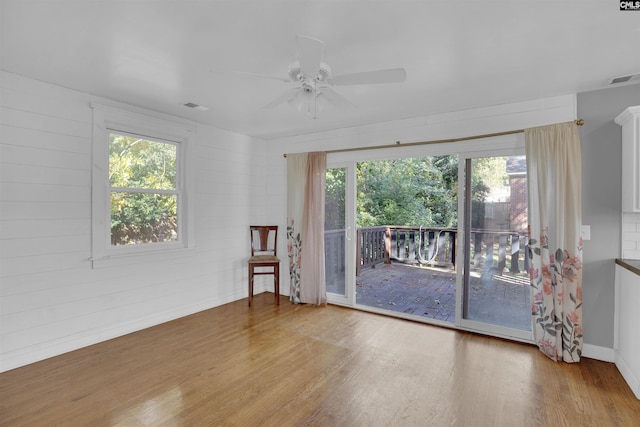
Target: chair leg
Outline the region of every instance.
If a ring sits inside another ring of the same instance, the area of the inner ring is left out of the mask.
[[[274,269],[274,283],[275,305],[279,305],[280,301],[279,288],[279,266],[277,263]]]
[[[250,308],[252,304],[253,294],[253,283],[254,285],[253,276],[253,270],[252,265],[249,265],[248,268],[249,291],[248,300],[248,305]]]

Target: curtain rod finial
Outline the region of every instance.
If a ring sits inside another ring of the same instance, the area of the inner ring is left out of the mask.
[[[584,124],[584,120],[582,119],[577,119],[579,120],[575,120],[576,125],[579,126],[583,126]]]

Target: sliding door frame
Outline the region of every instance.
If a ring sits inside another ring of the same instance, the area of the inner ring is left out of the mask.
[[[458,177],[459,195],[464,194],[466,176],[464,166],[468,158],[504,155],[517,155],[524,154],[524,136],[521,132],[493,137],[427,145],[403,146],[382,149],[329,153],[327,157],[327,168],[346,167],[347,174],[346,205],[346,232],[351,232],[351,236],[347,235],[345,252],[347,259],[345,286],[346,296],[342,297],[334,294],[328,294],[329,303],[361,309],[356,303],[355,298],[356,226],[355,221],[356,198],[355,167],[357,162],[415,157],[423,157],[453,154],[458,156],[459,173]],[[462,306],[463,290],[463,268],[458,268],[456,279],[456,319],[452,324],[433,319],[412,317],[411,320],[499,337],[524,342],[533,342],[531,332],[501,327],[463,319]],[[456,243],[456,265],[465,265],[465,248],[467,240],[465,236],[465,214],[464,197],[459,197],[458,214],[458,236],[461,236]],[[396,317],[408,318],[404,316],[392,314]],[[374,309],[366,311],[379,312]]]
[[[457,268],[456,301],[456,319],[455,324],[457,328],[470,331],[478,332],[488,335],[508,338],[519,341],[528,342],[533,342],[532,331],[528,331],[496,325],[488,323],[466,319],[466,307],[465,300],[469,293],[468,287],[469,283],[466,277],[469,273],[470,254],[471,246],[470,242],[471,228],[470,223],[471,203],[471,177],[467,172],[472,159],[477,158],[510,156],[525,155],[524,143],[521,147],[515,147],[500,149],[491,149],[459,154],[458,162],[459,186],[458,213],[458,234],[459,238],[456,265],[462,267]]]

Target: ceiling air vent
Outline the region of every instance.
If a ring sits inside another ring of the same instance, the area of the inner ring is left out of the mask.
[[[199,111],[205,111],[209,110],[209,108],[205,106],[199,105],[194,103],[188,102],[189,103],[182,104],[186,107],[198,110]]]
[[[639,74],[629,74],[631,75],[620,76],[611,78],[609,83],[612,84],[616,84],[628,82],[633,79],[639,76]]]

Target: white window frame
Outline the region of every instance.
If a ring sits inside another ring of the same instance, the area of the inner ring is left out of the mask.
[[[137,256],[157,256],[161,254],[193,248],[194,244],[193,197],[188,197],[194,189],[189,146],[196,128],[194,123],[169,116],[163,116],[144,111],[138,111],[96,103],[92,103],[93,114],[92,169],[92,251],[91,260],[94,267],[102,263]],[[178,196],[178,239],[174,241],[115,246],[111,244],[111,223],[110,196],[112,189],[108,180],[109,162],[109,137],[111,133],[140,136],[153,141],[173,143],[177,146],[177,166],[176,189]]]

